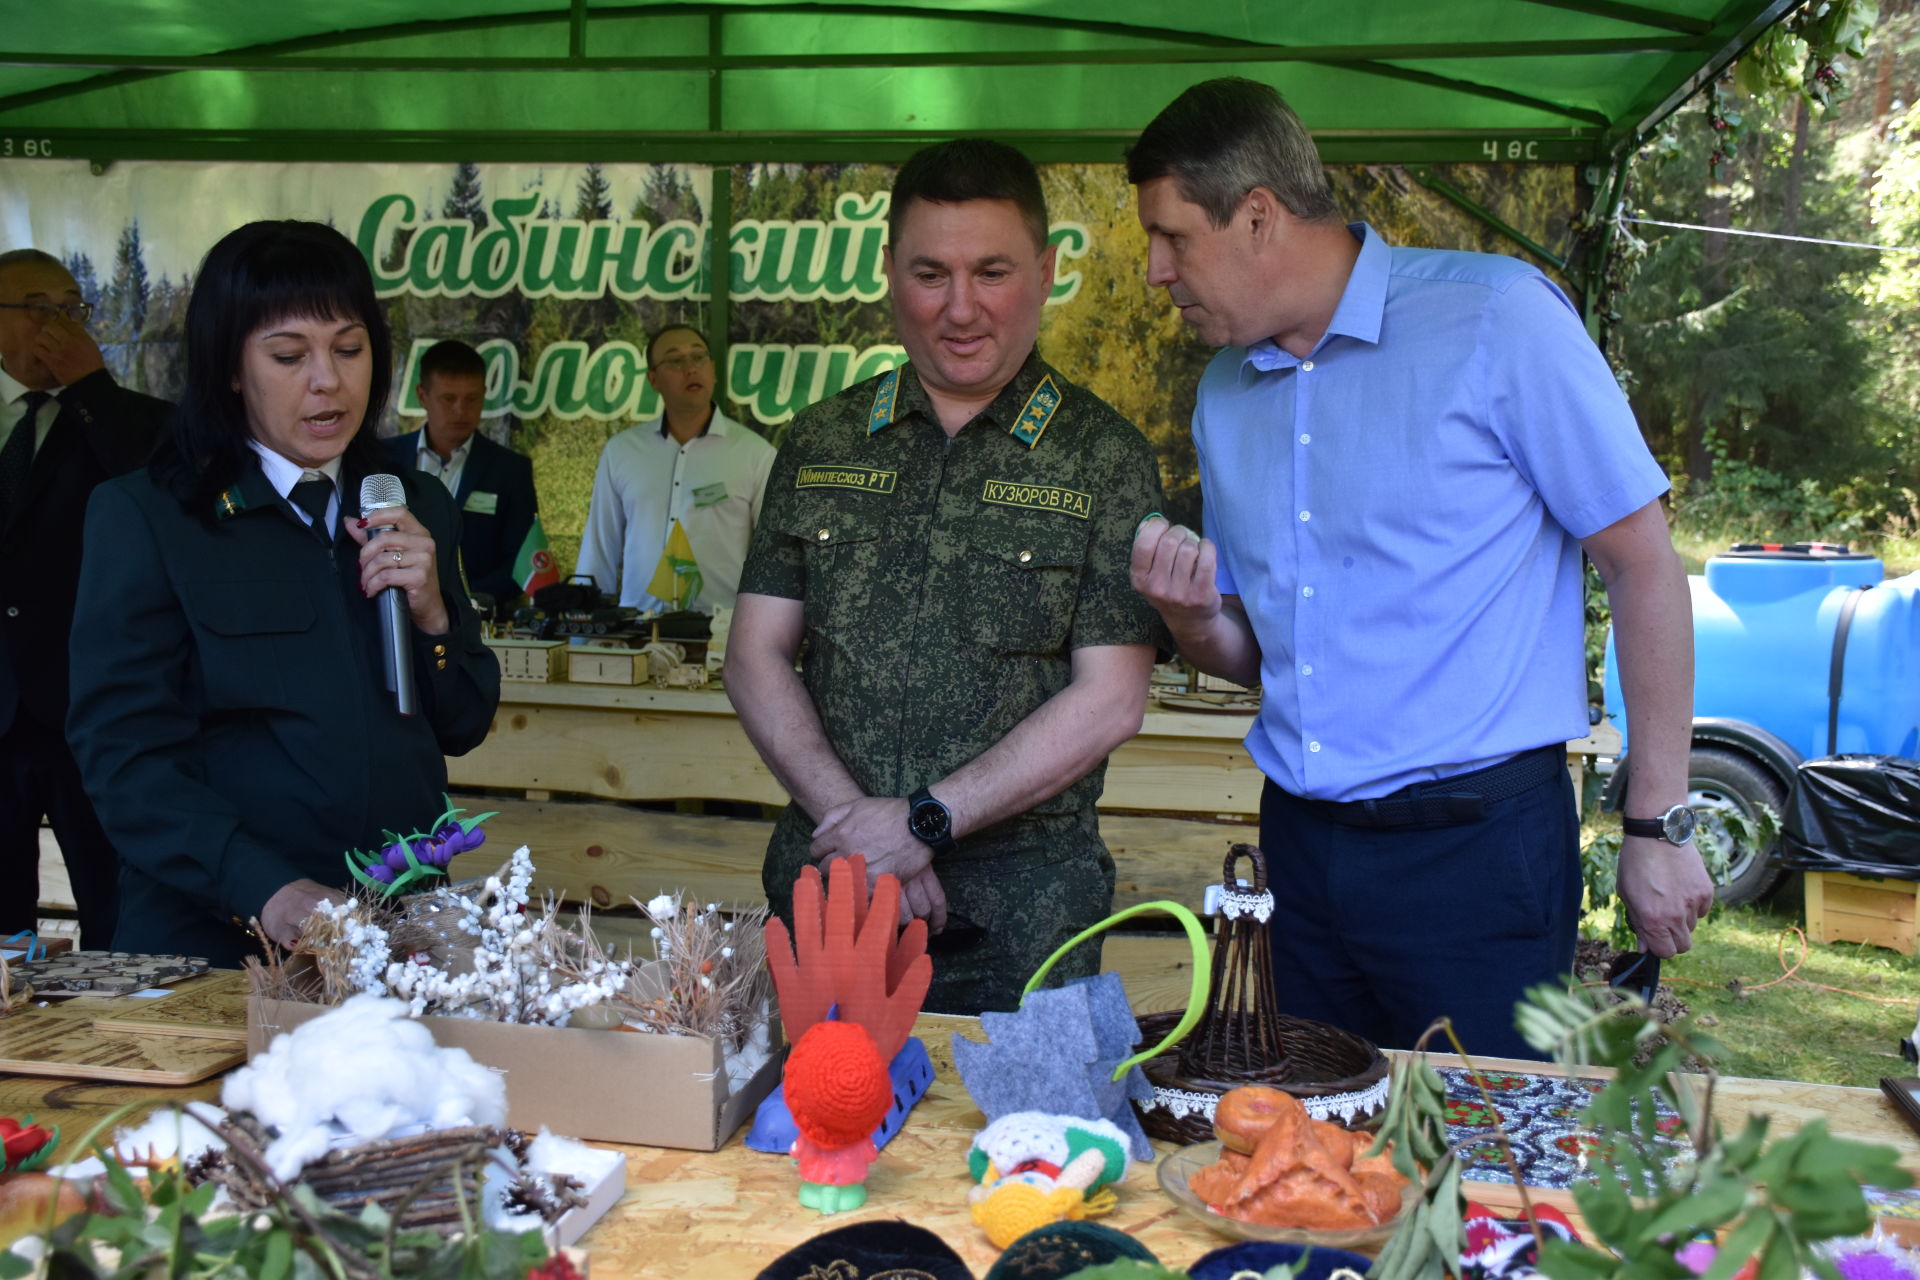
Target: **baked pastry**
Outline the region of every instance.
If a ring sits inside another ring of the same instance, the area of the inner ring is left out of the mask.
[[[1190,1176],[1188,1188],[1219,1214],[1267,1226],[1327,1230],[1357,1229],[1382,1224],[1398,1214],[1406,1179],[1392,1168],[1387,1155],[1365,1157],[1372,1138],[1310,1117],[1299,1100],[1281,1090],[1249,1085],[1224,1094],[1216,1108],[1215,1129],[1224,1146],[1221,1161]]]

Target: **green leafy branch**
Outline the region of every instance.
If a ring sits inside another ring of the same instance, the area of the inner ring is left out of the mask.
[[[1807,1268],[1831,1278],[1833,1269],[1811,1249],[1821,1239],[1864,1233],[1872,1221],[1860,1186],[1897,1188],[1911,1185],[1893,1149],[1834,1137],[1816,1120],[1789,1137],[1768,1143],[1768,1118],[1753,1115],[1731,1140],[1711,1113],[1715,1076],[1710,1066],[1695,1087],[1676,1071],[1685,1057],[1710,1064],[1721,1048],[1686,1018],[1665,1024],[1635,997],[1612,991],[1601,993],[1539,986],[1519,1008],[1517,1026],[1527,1042],[1565,1067],[1600,1065],[1615,1073],[1588,1106],[1583,1119],[1595,1136],[1599,1177],[1573,1188],[1593,1243],[1547,1242],[1540,1267],[1553,1280],[1682,1280],[1692,1273],[1674,1257],[1677,1248],[1706,1233],[1724,1234],[1724,1242],[1704,1280],[1727,1280],[1750,1259],[1759,1258],[1758,1280],[1795,1280]],[[1681,1118],[1679,1133],[1662,1133],[1659,1108],[1663,1101]]]
[[[1475,1134],[1450,1145],[1447,1139],[1447,1093],[1443,1080],[1426,1059],[1426,1045],[1435,1034],[1445,1034],[1479,1091],[1489,1116],[1498,1116],[1482,1074],[1465,1052],[1448,1019],[1442,1017],[1429,1026],[1408,1056],[1393,1067],[1387,1104],[1369,1157],[1388,1149],[1394,1169],[1422,1191],[1368,1273],[1369,1280],[1443,1280],[1457,1273],[1464,1244],[1464,1197],[1460,1188],[1460,1150],[1490,1140],[1496,1141],[1521,1198],[1523,1215],[1533,1229],[1537,1249],[1541,1238],[1509,1140],[1496,1119],[1491,1135]]]

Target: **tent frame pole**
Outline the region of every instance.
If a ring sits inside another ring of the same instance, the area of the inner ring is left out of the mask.
[[[721,160],[711,165],[708,209],[709,297],[707,342],[716,367],[716,399],[726,399],[730,390],[728,350],[731,324],[731,285],[732,165]],[[719,136],[724,124],[724,73],[717,68],[709,72],[708,99],[708,132]],[[717,10],[708,15],[709,52],[717,58],[722,51],[723,19]]]
[[[1407,173],[1419,184],[1435,192],[1537,258],[1547,263],[1563,274],[1567,272],[1567,258],[1554,252],[1501,219],[1471,197],[1424,165],[1406,166]]]

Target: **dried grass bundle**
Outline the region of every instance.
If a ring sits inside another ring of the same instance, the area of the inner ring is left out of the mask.
[[[612,1001],[616,1010],[637,1026],[660,1033],[703,1035],[737,1048],[768,1018],[772,1003],[772,985],[766,962],[764,926],[769,912],[765,905],[727,917],[716,903],[682,902],[678,895],[662,895],[645,904],[635,901],[654,923],[652,932],[661,969],[634,981]]]

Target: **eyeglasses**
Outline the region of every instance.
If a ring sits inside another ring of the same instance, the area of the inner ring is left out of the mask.
[[[55,313],[62,314],[76,323],[83,324],[87,322],[94,310],[93,305],[85,302],[57,303],[34,301],[0,303],[0,308],[23,309],[32,313],[43,322],[51,319]]]
[[[653,361],[652,368],[665,368],[683,372],[702,367],[711,363],[710,353],[703,351],[661,358]]]

